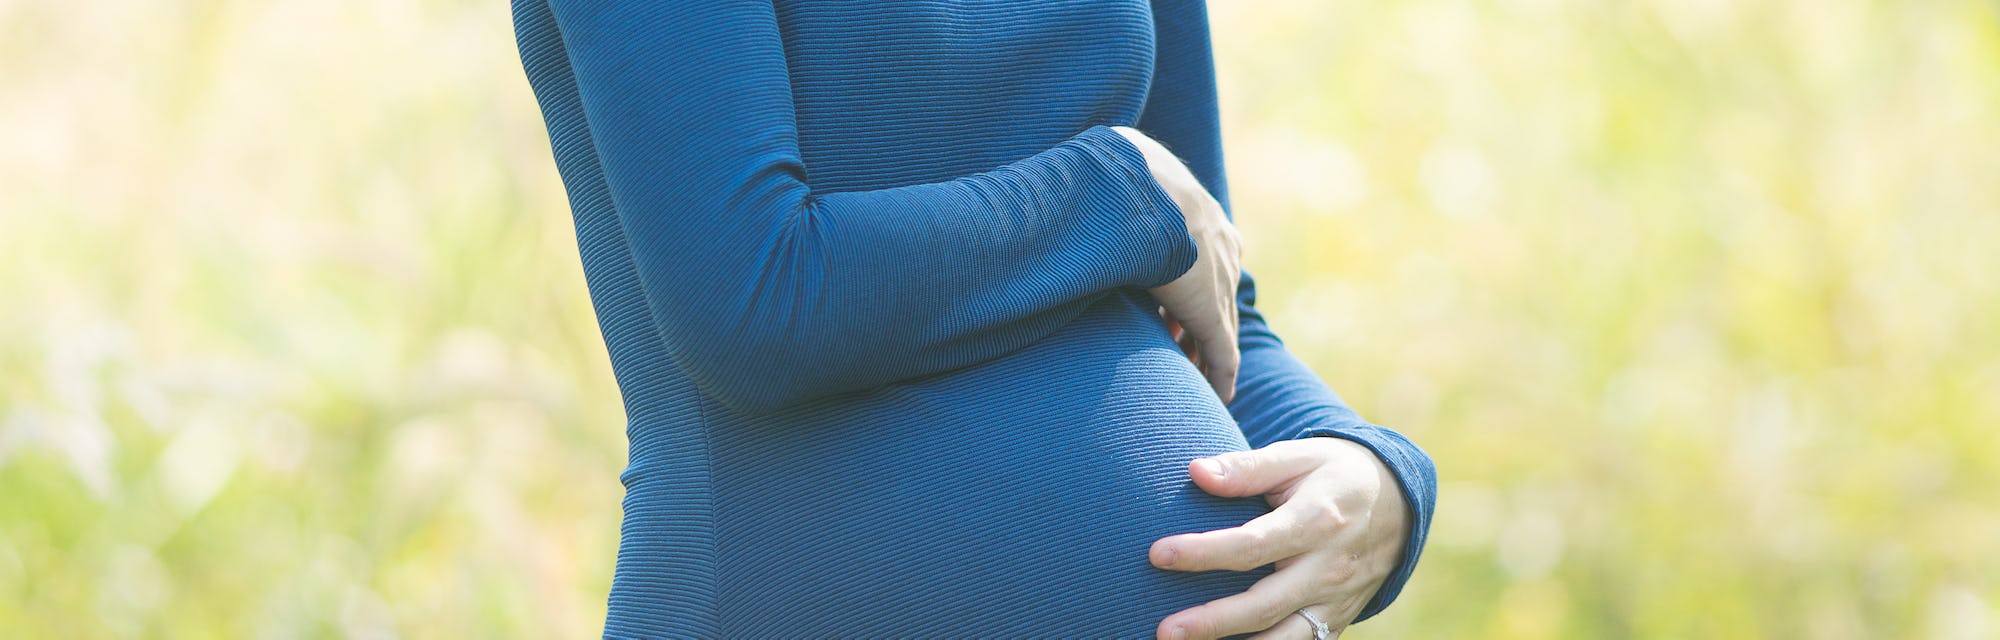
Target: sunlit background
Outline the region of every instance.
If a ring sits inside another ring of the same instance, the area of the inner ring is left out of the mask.
[[[1218,0],[1213,6],[1235,206],[1274,327],[1367,417],[1402,430],[1435,455],[1443,484],[1430,548],[1402,600],[1349,638],[2000,638],[2000,32],[2000,4],[1969,0]],[[562,189],[516,53],[504,1],[0,0],[0,637],[591,637],[600,632],[617,539],[625,447],[621,407],[587,297]]]

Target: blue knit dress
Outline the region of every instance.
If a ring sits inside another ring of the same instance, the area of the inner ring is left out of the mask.
[[[1138,150],[1106,126],[1134,125],[1173,149],[1217,198],[1227,204],[1206,18],[1200,2],[1177,0],[514,0],[518,42],[570,198],[587,279],[629,417],[625,514],[605,633],[609,637],[1148,637],[1168,613],[1242,591],[1270,571],[1175,573],[1148,564],[1148,545],[1166,535],[1237,526],[1268,510],[1261,499],[1209,497],[1185,475],[1190,459],[1301,437],[1345,437],[1371,448],[1394,470],[1415,517],[1403,560],[1363,615],[1387,606],[1415,566],[1433,506],[1436,476],[1426,455],[1398,434],[1363,421],[1288,352],[1256,312],[1253,281],[1241,282],[1242,364],[1235,401],[1225,407],[1168,336],[1145,289],[1170,281],[1191,266],[1196,251],[1175,205],[1151,177]]]

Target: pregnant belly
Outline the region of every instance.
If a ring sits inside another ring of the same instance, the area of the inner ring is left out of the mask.
[[[717,424],[712,439],[721,620],[731,635],[898,636],[1149,636],[1159,620],[1174,611],[1246,589],[1262,573],[1216,572],[1194,574],[1154,569],[1146,551],[1161,536],[1238,525],[1266,511],[1260,498],[1224,499],[1202,493],[1185,476],[1190,459],[1247,447],[1232,418],[1152,316],[1131,294],[1104,297],[1058,334],[997,361],[744,424]]]

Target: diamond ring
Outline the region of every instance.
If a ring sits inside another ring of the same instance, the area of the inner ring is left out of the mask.
[[[1317,616],[1303,608],[1296,611],[1296,614],[1302,617],[1312,626],[1315,640],[1327,640],[1331,631],[1330,627],[1322,620]]]

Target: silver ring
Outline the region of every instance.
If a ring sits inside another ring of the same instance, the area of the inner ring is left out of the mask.
[[[1318,617],[1305,609],[1301,608],[1294,613],[1302,617],[1312,626],[1314,634],[1315,640],[1327,640],[1331,631],[1330,627],[1322,620]]]

